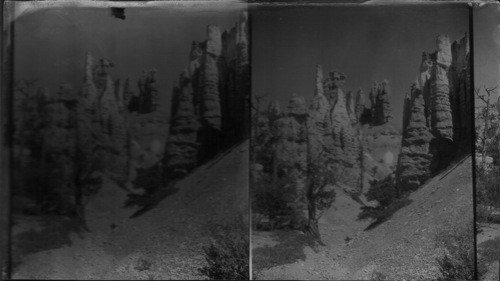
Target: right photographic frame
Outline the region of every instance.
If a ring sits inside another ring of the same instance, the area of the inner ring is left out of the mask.
[[[474,166],[474,98],[471,61],[471,21],[473,7],[464,2],[444,3],[422,3],[415,4],[263,5],[251,7],[252,120],[250,185],[252,214],[251,254],[253,279],[278,280],[476,280],[473,170]]]
[[[475,147],[475,189],[477,274],[479,280],[500,280],[500,175],[500,77],[500,3],[490,3],[473,8],[474,62],[475,127],[476,142]]]

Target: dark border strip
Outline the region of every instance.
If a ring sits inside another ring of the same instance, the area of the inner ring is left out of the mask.
[[[253,10],[248,0],[247,2],[246,7],[247,16],[248,40],[248,52],[249,76],[248,74],[249,84],[248,111],[248,123],[249,148],[248,183],[248,218],[249,252],[248,259],[249,280],[253,280],[253,269],[252,246],[252,185],[251,187],[253,181],[252,178],[253,163],[252,159],[253,159],[252,120],[252,109],[253,99],[252,84],[253,86],[252,77],[252,53],[253,39],[252,41],[253,33],[252,23],[253,15]]]
[[[474,35],[473,37],[474,26],[473,21],[474,5],[469,5],[469,47],[470,81],[470,89],[469,95],[471,96],[470,109],[471,114],[470,118],[471,126],[471,142],[472,174],[472,187],[473,209],[473,234],[474,266],[474,280],[478,279],[477,249],[477,234],[476,211],[476,156],[476,144],[475,119],[475,96],[474,65]]]
[[[0,98],[0,202],[0,226],[2,239],[0,249],[1,250],[0,257],[1,269],[0,280],[12,279],[11,244],[11,215],[10,210],[11,194],[10,190],[12,154],[11,150],[12,144],[12,131],[13,127],[12,120],[13,99],[12,94],[13,85],[14,25],[12,19],[14,8],[14,3],[8,4],[3,1],[1,10],[2,16],[2,23],[1,71],[2,84]]]

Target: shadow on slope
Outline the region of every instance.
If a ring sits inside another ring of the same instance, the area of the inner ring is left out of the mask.
[[[206,278],[197,270],[207,265],[203,247],[209,247],[213,240],[210,228],[222,221],[229,220],[237,214],[248,216],[248,173],[249,145],[247,140],[219,159],[215,159],[195,169],[187,176],[177,181],[175,186],[178,192],[163,199],[153,208],[139,216],[132,219],[127,219],[113,231],[111,243],[105,247],[105,252],[120,261],[117,266],[108,270],[103,276],[114,279],[148,279],[142,275],[146,273],[154,275],[154,279],[195,280]],[[151,261],[152,265],[148,270],[140,274],[128,267],[128,263],[135,265],[138,258]],[[217,161],[215,165],[211,165],[213,161]],[[234,232],[233,228],[230,233]]]
[[[177,182],[182,179],[165,179],[160,163],[158,163],[147,169],[139,169],[137,172],[137,177],[133,182],[134,188],[144,189],[145,193],[141,195],[137,194],[129,194],[127,200],[124,204],[124,207],[138,207],[141,208],[130,217],[132,218],[137,217],[147,212],[157,206],[161,201],[167,197],[177,193],[179,189],[175,187]],[[225,157],[231,153],[246,141],[242,141],[219,153],[212,159],[202,163],[188,174],[184,177],[187,177],[206,165],[203,169],[210,169]]]
[[[314,248],[314,241],[310,236],[297,232],[292,232],[283,230],[275,231],[276,239],[280,243],[271,247],[267,245],[253,250],[252,249],[253,271],[260,271],[269,268],[281,265],[290,264],[300,260],[304,261],[306,258],[304,251],[305,245]]]
[[[484,262],[488,263],[500,260],[500,237],[490,240],[488,240],[479,244],[478,245],[478,250],[484,258]]]
[[[371,186],[369,190],[366,194],[366,200],[374,202],[378,202],[376,206],[362,206],[359,214],[356,220],[364,220],[369,219],[372,221],[365,229],[365,231],[373,229],[382,223],[388,220],[400,209],[408,205],[413,201],[408,198],[408,194],[399,194],[394,175],[389,175],[382,180],[374,180],[370,181]]]
[[[441,275],[435,259],[442,256],[445,249],[436,247],[435,242],[436,233],[447,223],[458,224],[463,224],[464,218],[472,215],[473,205],[472,170],[472,160],[470,156],[452,164],[440,174],[430,179],[420,188],[409,195],[410,204],[401,208],[387,220],[369,231],[364,232],[353,240],[349,252],[348,264],[354,274],[352,279],[368,278],[374,269],[383,273],[389,278],[395,280],[408,279],[435,279]]]
[[[363,208],[363,211],[359,214],[358,219],[361,220],[366,219],[370,219],[375,220],[367,226],[364,230],[366,231],[371,230],[375,228],[384,222],[390,219],[397,211],[406,206],[410,205],[413,201],[408,198],[400,198],[393,202],[389,205],[385,207],[381,208],[377,207],[369,207]]]
[[[21,262],[22,258],[28,255],[43,251],[60,248],[73,245],[70,235],[72,232],[80,235],[81,230],[78,224],[71,218],[64,216],[47,215],[47,216],[36,217],[36,221],[38,225],[29,222],[29,217],[15,217],[14,220],[27,220],[21,224],[29,226],[28,230],[13,235],[13,247],[12,251],[13,267],[13,271]]]

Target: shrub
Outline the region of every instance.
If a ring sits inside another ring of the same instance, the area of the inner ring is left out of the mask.
[[[366,195],[368,200],[371,201],[375,200],[379,202],[379,206],[387,206],[396,198],[397,194],[395,183],[392,174],[380,181],[374,180],[370,181],[371,186],[369,190]]]
[[[373,227],[387,220],[397,211],[411,202],[406,196],[398,197],[398,193],[396,187],[394,179],[391,174],[381,181],[377,181],[375,180],[371,182],[371,186],[366,195],[369,201],[377,201],[378,205],[374,207],[368,206],[363,206],[362,211],[357,217],[361,220],[371,218],[375,220],[369,228]]]
[[[472,218],[467,220],[465,225],[450,224],[446,226],[437,233],[435,241],[438,247],[444,248],[445,254],[441,257],[436,259],[441,276],[437,279],[441,281],[454,280],[474,280],[475,276],[474,228],[474,226]]]
[[[480,204],[479,203],[476,207],[476,221],[480,223],[489,223],[494,221],[493,213],[493,209],[489,208],[487,206]]]
[[[387,280],[387,276],[381,272],[374,270],[376,271],[373,271],[371,276],[371,280]]]
[[[478,167],[477,172],[477,185],[476,187],[477,203],[491,206],[500,207],[500,167],[495,167],[490,170],[486,170]]]
[[[212,243],[207,247],[203,247],[204,252],[207,265],[199,270],[201,274],[213,280],[249,280],[249,230],[245,219],[239,218],[214,225],[211,229]]]
[[[137,262],[136,266],[133,268],[139,271],[144,271],[150,269],[152,265],[151,261],[147,260],[143,258],[140,258]]]

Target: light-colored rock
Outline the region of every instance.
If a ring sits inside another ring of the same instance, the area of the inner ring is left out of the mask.
[[[220,28],[216,25],[208,25],[207,28],[207,32],[206,51],[207,53],[216,57],[217,57],[221,54],[222,48],[221,35]]]
[[[172,176],[182,176],[186,174],[198,164],[198,153],[199,145],[197,141],[197,132],[200,126],[195,113],[193,102],[193,91],[189,82],[183,80],[182,88],[178,87],[174,88],[174,102],[171,107],[176,110],[172,117],[168,142],[166,146],[165,155],[166,164],[165,167]]]

